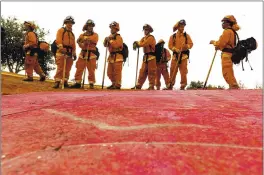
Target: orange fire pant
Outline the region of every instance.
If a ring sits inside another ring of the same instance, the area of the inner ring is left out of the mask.
[[[139,73],[139,76],[137,85],[141,87],[142,87],[147,77],[148,77],[149,83],[149,87],[154,87],[155,83],[157,67],[156,64],[156,59],[151,59],[153,60],[149,60],[146,64],[146,62],[143,62]]]
[[[70,73],[71,68],[73,64],[73,60],[72,58],[65,55],[59,55],[61,56],[56,56],[56,60],[57,70],[55,76],[54,75],[55,81],[61,81],[63,77],[64,61],[65,58],[66,60],[65,77],[65,81],[67,81],[69,79]]]
[[[83,72],[87,67],[88,70],[88,75],[89,73],[88,78],[89,84],[94,84],[96,82],[95,77],[96,61],[96,59],[90,59],[89,61],[85,59],[79,58],[76,63],[76,67],[77,69],[75,75],[75,79],[76,83],[80,83],[82,82],[82,78]]]
[[[41,68],[37,59],[37,56],[34,56],[26,55],[25,60],[25,70],[28,77],[33,78],[33,69],[39,76],[43,77],[41,76],[45,76],[45,74],[43,72],[42,68]]]
[[[115,63],[108,62],[107,72],[107,76],[108,76],[112,83],[112,85],[113,85],[117,87],[121,87],[122,79],[122,66],[123,62],[121,61],[117,62],[113,62]]]
[[[188,71],[187,66],[188,64],[187,59],[185,59],[181,60],[181,64],[176,65],[177,63],[176,59],[174,59],[171,61],[170,76],[171,85],[174,86],[175,83],[178,70],[179,68],[181,76],[181,80],[180,85],[181,83],[181,88],[185,88],[187,84],[187,75]]]
[[[233,67],[233,63],[231,59],[232,55],[228,53],[223,53],[221,54],[222,66],[222,73],[225,80],[229,85],[229,88],[237,88],[239,87],[237,83],[236,79],[234,75]]]
[[[167,88],[168,86],[169,88],[170,83],[169,74],[167,67],[167,63],[157,63],[157,68],[156,83],[156,87],[160,87],[161,85],[161,81],[160,83],[161,74],[163,77]]]

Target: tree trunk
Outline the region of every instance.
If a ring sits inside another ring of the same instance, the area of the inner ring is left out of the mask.
[[[14,73],[12,64],[10,64],[9,59],[8,57],[7,60],[7,67],[8,65],[9,72]]]

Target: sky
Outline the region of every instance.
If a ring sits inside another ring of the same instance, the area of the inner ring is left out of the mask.
[[[102,84],[103,70],[106,49],[103,46],[103,41],[110,33],[109,24],[113,21],[117,21],[120,25],[120,32],[124,42],[129,46],[129,59],[123,68],[122,75],[122,88],[128,88],[133,87],[135,83],[137,55],[137,51],[132,50],[132,45],[134,41],[139,41],[144,35],[142,28],[145,23],[150,24],[154,30],[153,34],[157,43],[161,38],[166,42],[164,47],[168,48],[168,42],[170,37],[173,33],[172,29],[175,23],[182,19],[186,20],[186,24],[185,30],[190,36],[194,44],[190,52],[190,62],[188,66],[188,85],[192,81],[205,81],[215,51],[213,46],[209,44],[210,40],[217,40],[223,31],[221,24],[221,19],[227,15],[234,15],[237,20],[238,24],[241,28],[238,32],[240,39],[246,39],[253,36],[258,42],[258,48],[249,55],[249,58],[253,71],[251,71],[248,63],[244,63],[245,71],[242,71],[242,65],[234,65],[234,70],[237,81],[242,83],[248,88],[254,88],[258,85],[262,85],[263,67],[263,23],[262,2],[1,2],[1,15],[6,18],[10,16],[18,18],[21,22],[26,21],[33,21],[42,28],[50,31],[50,34],[46,36],[46,41],[51,42],[55,39],[57,30],[61,27],[66,16],[70,15],[74,17],[76,23],[73,26],[73,31],[77,39],[82,32],[82,27],[88,19],[94,20],[95,24],[94,30],[99,36],[99,40],[97,46],[100,52],[100,56],[96,73],[96,84]],[[221,60],[220,50],[218,51],[207,84],[218,85],[228,87],[222,75]],[[175,88],[180,88],[180,73],[177,73]],[[138,73],[142,63],[143,49],[140,49]],[[70,75],[70,80],[74,78],[76,70],[74,62]],[[105,79],[105,85],[112,85],[106,74]],[[148,80],[147,79],[142,88],[148,88]],[[161,81],[162,87],[166,87],[162,77]],[[52,71],[50,75],[54,77],[56,71]],[[77,46],[77,55],[81,51]],[[85,83],[88,83],[87,77]]]

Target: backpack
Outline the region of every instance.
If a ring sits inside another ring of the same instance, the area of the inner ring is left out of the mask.
[[[161,61],[163,62],[165,61],[160,59],[162,59],[162,53],[165,52],[165,60],[166,58],[167,57],[165,48],[163,47],[161,43],[159,43],[155,45],[155,53],[156,61],[157,63]],[[166,60],[165,62],[167,62]]]
[[[55,39],[51,45],[51,51],[55,57],[58,48],[57,45],[56,41]],[[65,27],[61,27],[65,30],[64,31],[62,35],[62,42],[64,38],[64,35],[66,32],[67,31]],[[72,33],[73,36],[75,37],[75,36],[72,31],[68,31],[71,33]]]
[[[128,47],[124,42],[123,44],[123,48],[121,52],[120,53],[122,54],[123,58],[123,62],[125,63],[128,57],[129,53]],[[121,34],[116,34],[114,37],[115,40],[116,38],[116,36]]]
[[[97,56],[96,60],[98,60],[100,56],[100,53],[98,48],[96,47],[95,55]]]
[[[38,44],[38,49],[39,47],[38,54],[39,59],[40,58],[44,58],[47,54],[50,48],[50,46],[47,42],[43,41],[39,41]]]
[[[188,50],[181,52],[187,55],[189,60],[190,51],[189,48]],[[173,36],[173,45],[177,44],[176,43],[176,33],[174,33]],[[188,40],[187,39],[187,34],[188,33],[184,32],[185,42],[186,45],[187,43]]]
[[[31,51],[30,55],[32,56],[36,53],[38,54],[38,58],[44,58],[47,54],[49,50],[50,46],[49,43],[48,43],[45,41],[39,41],[38,39],[38,35],[34,32],[32,31],[35,35],[37,39],[37,48],[33,48]]]
[[[252,37],[248,38],[245,40],[239,40],[239,37],[237,33],[232,29],[235,35],[235,48],[232,49],[232,55],[231,59],[234,64],[240,64],[238,63],[242,62],[242,69],[244,70],[243,65],[243,61],[246,57],[246,62],[248,62],[248,54],[250,53],[257,48],[257,44],[256,40]],[[238,41],[236,45],[236,36],[238,40]],[[251,69],[253,70],[252,67]]]
[[[123,57],[123,62],[125,63],[128,57],[129,53],[128,47],[124,42],[123,44],[123,48],[121,52],[121,53]]]

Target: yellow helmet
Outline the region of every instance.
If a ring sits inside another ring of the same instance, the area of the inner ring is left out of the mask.
[[[162,43],[165,44],[165,41],[162,39],[161,38],[158,42],[158,43]]]
[[[185,26],[186,26],[186,21],[183,19],[179,21],[173,26],[173,32],[175,32],[178,28],[180,23],[181,24]]]
[[[118,31],[120,30],[120,28],[119,23],[118,23],[115,21],[113,21],[109,26],[110,28],[113,27]]]
[[[151,33],[154,31],[152,27],[148,24],[146,24],[143,26],[143,30],[148,29],[150,32]]]
[[[228,21],[233,23],[234,24],[238,23],[237,22],[234,16],[232,15],[228,15],[224,17],[221,21],[223,22],[224,21]]]
[[[24,25],[27,26],[31,27],[33,30],[36,29],[36,25],[31,21],[24,21]]]

